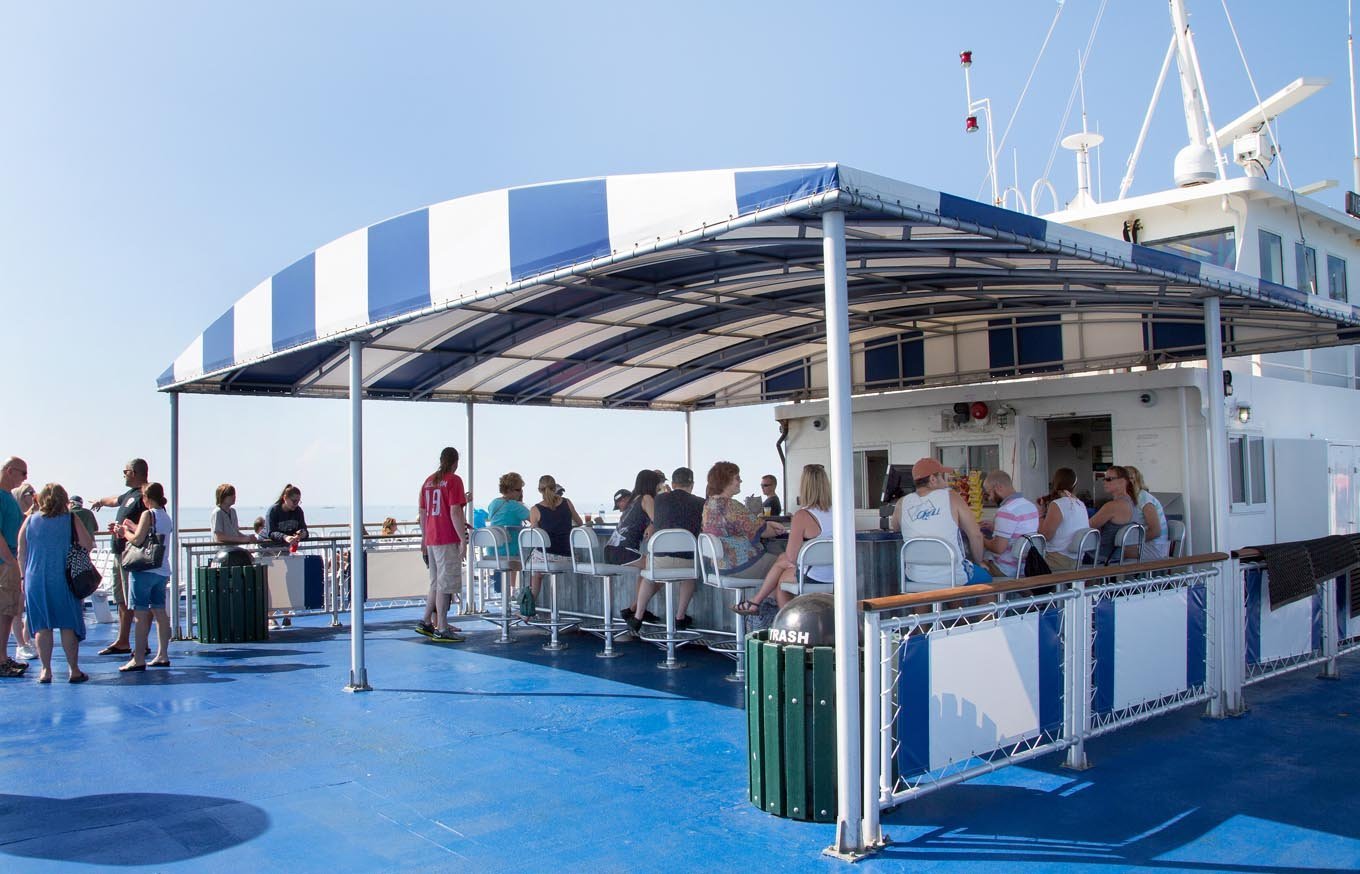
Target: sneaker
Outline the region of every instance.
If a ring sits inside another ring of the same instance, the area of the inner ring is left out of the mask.
[[[647,623],[658,624],[664,624],[664,620],[653,613],[649,610],[645,610],[643,617],[643,621]]]
[[[22,660],[32,660],[37,658],[38,656],[35,650],[27,646],[20,645],[15,648],[16,656]]]
[[[23,676],[27,667],[26,663],[21,667],[19,663],[8,660],[0,666],[0,677],[7,678],[17,678]]]
[[[430,636],[432,640],[443,642],[456,643],[460,643],[465,641],[465,637],[456,633],[449,629],[435,629]]]
[[[688,616],[675,619],[675,628],[678,630],[682,630],[689,629],[693,624],[693,617]]]
[[[640,633],[643,622],[630,612],[624,617],[629,629],[635,634]]]
[[[415,627],[416,632],[427,637],[432,637],[435,632],[433,625],[423,621],[419,621]]]

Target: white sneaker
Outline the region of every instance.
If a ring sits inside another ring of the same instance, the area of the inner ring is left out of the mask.
[[[31,647],[21,645],[16,647],[16,655],[19,659],[26,660],[30,660],[38,658],[37,652]]]

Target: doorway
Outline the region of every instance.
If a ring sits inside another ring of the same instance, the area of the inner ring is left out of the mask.
[[[1106,469],[1112,464],[1113,454],[1111,416],[1098,416],[1046,419],[1048,467],[1048,475],[1051,482],[1052,472],[1062,467],[1071,468],[1076,474],[1075,495],[1090,506],[1103,502],[1105,496],[1102,483],[1098,483]]]

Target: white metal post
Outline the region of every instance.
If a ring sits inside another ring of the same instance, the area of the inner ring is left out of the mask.
[[[691,411],[687,410],[684,413],[684,448],[685,466],[693,471],[692,438],[692,432]]]
[[[351,677],[345,690],[355,692],[371,690],[366,677],[364,607],[366,596],[366,563],[363,551],[363,517],[362,384],[362,341],[355,339],[349,342],[351,434],[351,487],[350,560],[352,586],[351,591]]]
[[[169,494],[170,514],[173,523],[169,541],[170,571],[169,591],[171,608],[171,631],[174,638],[184,640],[184,627],[181,622],[179,595],[181,582],[188,591],[189,583],[182,580],[178,534],[179,512],[179,392],[170,392],[169,396],[170,408],[170,431]],[[191,599],[185,604],[190,610],[193,606]]]
[[[866,692],[864,696],[863,733],[864,773],[862,781],[863,805],[862,835],[866,843],[876,844],[881,842],[880,803],[880,774],[883,769],[882,750],[880,743],[884,702],[881,695],[884,646],[881,629],[880,616],[876,611],[864,613],[863,628],[865,646],[864,657],[864,685]]]
[[[1227,552],[1229,542],[1227,526],[1230,499],[1230,479],[1228,467],[1220,299],[1215,296],[1205,299],[1204,314],[1207,368],[1208,449],[1211,478],[1211,516],[1213,524],[1212,550]],[[1217,640],[1222,681],[1217,700],[1210,703],[1210,715],[1221,716],[1238,713],[1243,710],[1242,685],[1244,636],[1241,582],[1233,561],[1229,560],[1221,567],[1218,579]]]
[[[475,509],[472,504],[472,496],[474,492],[474,404],[470,399],[466,404],[466,451],[462,466],[464,471],[468,502],[464,509],[467,518],[469,532],[475,520]],[[465,558],[463,571],[465,578],[464,592],[461,598],[460,613],[466,614],[485,610],[484,604],[476,603],[475,580],[471,549],[464,543]],[[468,536],[470,542],[470,532]]]
[[[859,856],[865,852],[861,819],[860,677],[859,673],[856,570],[851,421],[851,385],[845,223],[844,212],[830,211],[822,217],[827,361],[828,366],[834,559],[836,703],[838,812],[836,842],[827,852],[841,856]]]

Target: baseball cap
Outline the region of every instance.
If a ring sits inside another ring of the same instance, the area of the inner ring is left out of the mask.
[[[694,485],[694,473],[689,467],[678,467],[673,472],[671,478],[672,483],[679,485]]]
[[[69,497],[69,503],[74,507],[83,508],[83,499],[81,496],[75,495]]]
[[[948,473],[953,473],[956,471],[952,468],[946,467],[936,460],[932,458],[923,458],[914,463],[912,470],[912,476],[913,480],[921,480],[935,474]]]
[[[614,502],[617,503],[620,499],[628,497],[631,495],[631,490],[627,489],[620,489],[614,493]]]

